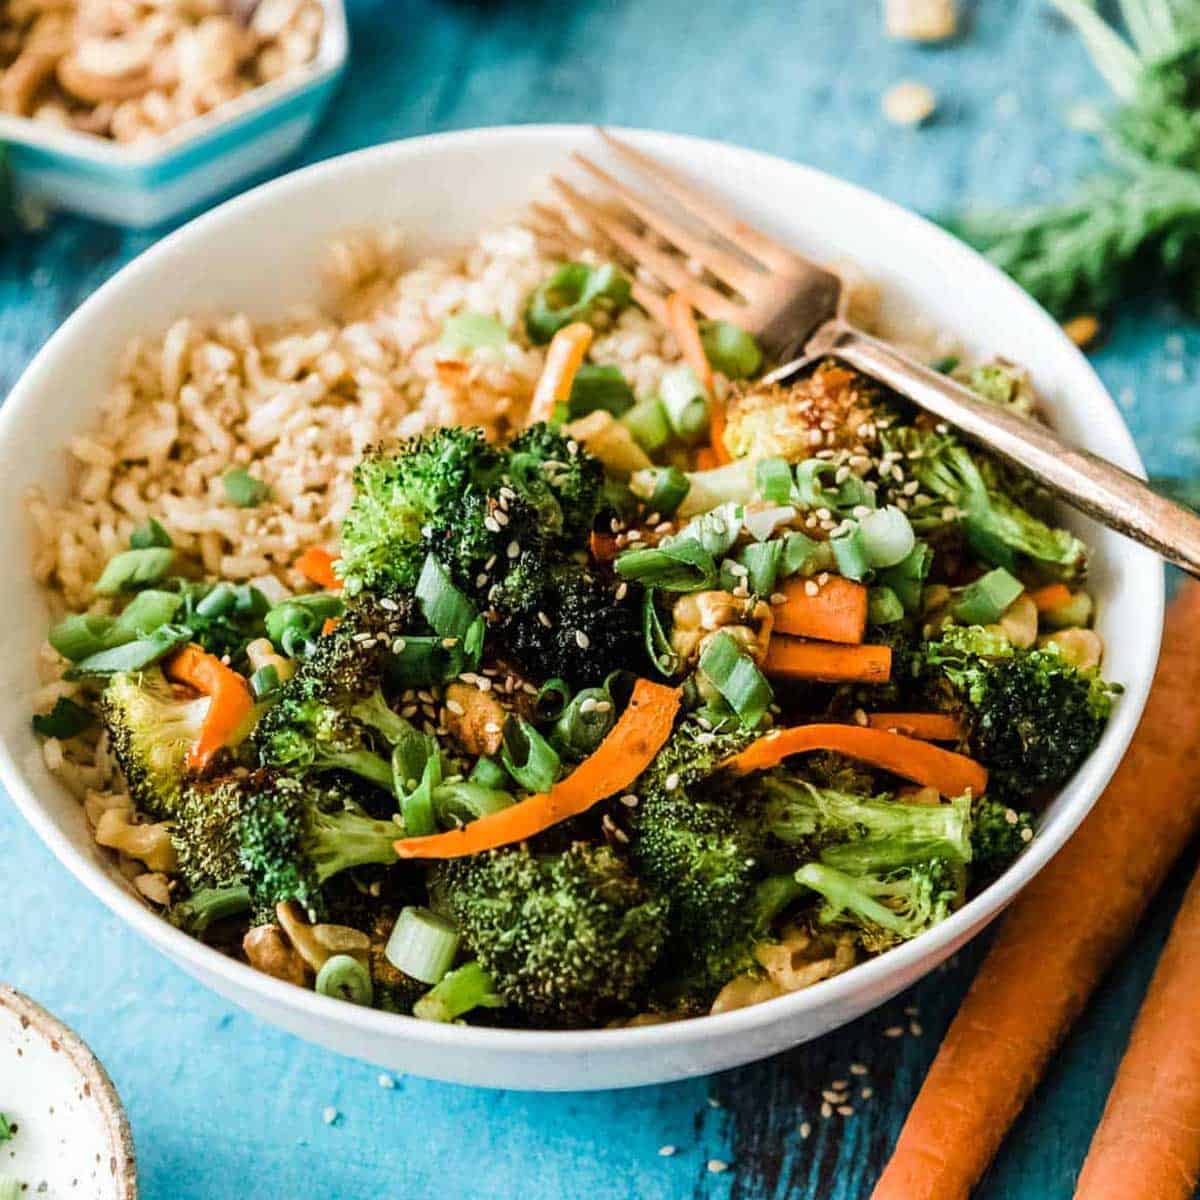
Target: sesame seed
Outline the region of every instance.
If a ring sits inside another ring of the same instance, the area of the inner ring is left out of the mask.
[[[809,445],[816,447],[821,445],[824,439],[822,432],[818,429],[810,429],[808,436]]]
[[[501,527],[506,526],[509,522],[510,518],[508,514],[502,510],[497,509],[493,514],[495,522]]]
[[[812,579],[806,581],[804,587],[805,593],[809,596],[817,596],[820,591],[820,586]]]
[[[389,597],[384,597],[379,600],[380,607],[387,611],[393,612],[398,611],[398,605],[396,601]]]
[[[490,571],[494,566],[497,560],[497,556],[494,554],[489,556],[484,565],[486,570]]]
[[[406,640],[401,637],[397,637],[392,643],[392,652],[398,655],[402,654],[406,648]]]
[[[507,546],[506,552],[508,559],[515,559],[519,556],[521,549],[519,541],[515,539]]]
[[[923,1029],[919,1022],[914,1020],[910,1022],[909,1029],[909,1033],[914,1037],[922,1037]]]
[[[727,559],[726,566],[732,575],[739,578],[744,578],[748,577],[748,568],[744,565]]]
[[[594,710],[603,713],[609,712],[613,707],[611,702],[606,700],[598,700],[594,702]]]
[[[478,676],[475,680],[475,685],[480,692],[489,692],[492,688],[492,681],[486,677]]]
[[[840,466],[835,473],[835,483],[838,484],[844,483],[851,473],[849,466]]]
[[[613,534],[620,532],[622,528],[622,523],[619,519],[614,517],[615,518],[610,519],[610,529]]]
[[[805,1121],[799,1127],[799,1134],[802,1139],[806,1139],[811,1135],[812,1127],[809,1122]]]
[[[418,708],[416,704],[408,704],[401,709],[401,715],[406,719],[410,719],[417,714]]]
[[[840,1091],[845,1091],[849,1086],[848,1081],[839,1079],[840,1080],[835,1080],[830,1084],[831,1088]]]
[[[854,1115],[854,1108],[848,1104],[840,1104],[836,1110],[838,1114],[844,1117],[848,1117]]]
[[[722,1108],[720,1100],[716,1097],[711,1096],[707,1098],[708,1107],[715,1109]]]
[[[858,1063],[854,1063],[850,1065],[849,1070],[852,1075],[861,1076],[868,1074],[868,1069],[864,1064]]]
[[[715,1159],[710,1159],[707,1163],[707,1169],[710,1173],[717,1174],[723,1173],[729,1169],[729,1164],[723,1160]]]
[[[484,572],[477,575],[475,579],[475,585],[477,589],[481,589],[488,584],[489,577],[487,573]]]
[[[581,714],[586,714],[595,711],[597,703],[595,699],[591,697],[587,697],[580,703],[579,710]]]
[[[659,1147],[657,1154],[661,1157],[671,1157],[675,1155],[676,1151],[676,1146],[668,1144]]]
[[[489,532],[498,533],[500,529],[500,525],[494,517],[490,515],[484,518],[484,523],[485,527]]]
[[[821,1091],[822,1099],[832,1104],[837,1104],[842,1102],[845,1098],[844,1093],[830,1089]]]
[[[784,605],[787,601],[787,596],[783,593],[777,592],[771,594],[770,599],[771,605],[775,606]]]
[[[832,1116],[833,1110],[832,1105],[827,1101],[822,1103],[820,1111],[821,1118],[827,1119]]]
[[[664,783],[667,790],[674,790],[680,785],[680,777],[678,773],[672,772],[665,778]]]
[[[580,630],[574,631],[574,639],[578,647],[583,650],[589,649],[590,640],[586,634]]]
[[[381,1088],[390,1089],[394,1089],[396,1085],[395,1079],[390,1075],[381,1073],[378,1077],[378,1084]]]
[[[918,1015],[919,1011],[918,1007],[915,1005],[909,1005],[904,1008],[905,1015],[910,1016],[914,1016]]]
[[[537,612],[537,618],[540,624],[547,628],[552,627],[552,622],[548,615],[542,611]]]
[[[1026,827],[1021,830],[1020,837],[1025,844],[1033,840],[1034,834],[1033,829]]]
[[[332,1125],[337,1121],[340,1115],[338,1110],[332,1106],[328,1106],[323,1110],[322,1117],[325,1124]]]
[[[484,732],[492,734],[498,734],[501,730],[501,726],[496,722],[490,721],[484,724]]]
[[[936,432],[944,435],[950,433],[950,426],[945,422],[939,422],[935,427]]]
[[[619,601],[623,601],[628,592],[628,583],[623,581],[618,586],[615,593],[615,598]]]
[[[578,454],[579,448],[578,443],[573,439],[568,441],[567,445],[568,453],[572,455]]]
[[[1010,808],[1005,810],[1004,817],[1007,824],[1015,826],[1019,821],[1019,817],[1016,811]]]
[[[443,648],[450,649],[457,645],[459,640],[457,637],[447,637],[440,640]]]
[[[898,1038],[904,1036],[904,1029],[900,1026],[893,1026],[884,1030],[883,1033],[884,1037],[891,1038]]]
[[[452,713],[457,716],[463,716],[465,711],[461,703],[452,699],[445,702],[445,707]]]
[[[624,806],[628,808],[633,808],[637,807],[639,800],[638,795],[631,793],[626,793],[619,798],[619,802]]]
[[[860,1091],[860,1099],[867,1100],[871,1099],[874,1093],[873,1088],[869,1087],[863,1087]]]
[[[634,543],[640,541],[643,536],[642,531],[638,529],[633,529],[628,532],[625,539],[630,543]]]

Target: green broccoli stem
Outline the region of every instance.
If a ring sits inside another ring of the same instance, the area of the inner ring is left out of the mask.
[[[319,885],[344,870],[369,864],[390,865],[397,861],[395,843],[402,831],[394,822],[377,820],[348,809],[333,813],[316,812],[312,816],[308,836],[310,857],[316,872],[316,880]]]
[[[393,791],[393,775],[390,763],[371,751],[361,750],[357,751],[333,752],[322,754],[314,764],[319,769],[343,769],[354,773],[388,791]]]
[[[794,876],[797,882],[821,895],[827,901],[821,920],[832,920],[845,911],[853,913],[865,922],[875,924],[901,937],[908,937],[911,933],[910,922],[875,899],[864,889],[863,880],[821,863],[810,863],[799,869]]]
[[[169,914],[172,923],[194,936],[200,936],[215,922],[246,913],[251,909],[250,889],[244,884],[240,883],[225,886],[200,889],[172,907]]]
[[[381,692],[377,689],[371,696],[353,705],[350,712],[353,716],[380,734],[390,746],[394,746],[414,732],[412,725],[392,709],[387,703]]]
[[[477,1007],[498,1008],[503,1002],[496,992],[492,978],[477,961],[471,961],[450,972],[434,987],[415,1003],[412,1014],[420,1019],[444,1023],[453,1021]]]

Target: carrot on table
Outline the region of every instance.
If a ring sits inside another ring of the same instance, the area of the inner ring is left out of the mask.
[[[1200,991],[1200,873],[1190,884],[1143,1002],[1076,1186],[1075,1200],[1191,1200],[1200,1181],[1200,1015],[1195,1004]]]
[[[846,644],[862,643],[865,632],[868,614],[868,590],[863,584],[838,576],[829,576],[824,584],[794,576],[778,589],[785,598],[783,602],[772,607],[775,632]]]
[[[292,564],[308,580],[330,590],[336,590],[343,587],[343,582],[334,570],[334,563],[338,560],[330,551],[318,546],[310,546]]]
[[[970,791],[975,797],[985,793],[987,785],[987,770],[973,759],[903,735],[856,725],[816,723],[772,731],[721,765],[740,773],[769,769],[793,754],[821,750],[833,751],[885,770],[921,785],[936,788],[943,796],[956,797]]]
[[[884,683],[890,679],[892,655],[890,647],[870,644],[848,645],[825,641],[814,641],[782,635],[772,635],[762,667],[766,675],[780,678],[826,682],[855,682]]]
[[[1120,949],[1185,844],[1200,826],[1200,756],[1188,752],[1200,732],[1200,583],[1186,581],[1168,611],[1162,653],[1148,703],[1127,754],[1103,795],[1070,841],[1014,902],[934,1061],[872,1200],[964,1200],[982,1175],[1008,1129],[1039,1080],[1050,1057]]]
[[[961,740],[964,731],[958,718],[950,714],[922,712],[877,712],[868,714],[868,725],[872,728],[887,730],[923,740],[956,742]]]
[[[532,398],[527,419],[528,424],[551,420],[559,406],[568,404],[575,377],[592,343],[594,332],[591,326],[584,322],[574,322],[558,330],[553,336],[546,353],[546,359]]]
[[[553,785],[547,793],[536,794],[451,832],[399,840],[394,845],[400,858],[449,858],[466,856],[525,840],[562,821],[587,811],[596,803],[630,786],[645,769],[670,735],[680,704],[680,691],[639,678],[626,709],[596,750],[567,776]]]
[[[254,704],[245,679],[216,657],[194,644],[188,644],[165,661],[164,672],[168,678],[188,685],[211,699],[202,723],[199,737],[189,751],[187,762],[191,769],[203,770],[219,750],[235,743],[245,735],[253,718]]]
[[[1070,589],[1061,583],[1054,583],[1032,591],[1030,595],[1039,613],[1050,612],[1064,607],[1072,602],[1073,597]]]

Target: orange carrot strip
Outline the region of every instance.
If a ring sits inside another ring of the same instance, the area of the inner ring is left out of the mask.
[[[324,620],[321,631],[321,636],[325,636],[334,631],[340,622],[340,618],[336,617],[329,617]]]
[[[305,550],[294,562],[295,568],[310,581],[326,589],[335,590],[343,588],[343,581],[335,574],[334,567],[337,558],[323,547],[313,546]]]
[[[722,464],[712,446],[702,446],[694,454],[694,466],[697,471],[712,469]]]
[[[528,424],[551,420],[558,406],[567,404],[576,374],[583,362],[594,336],[592,327],[584,322],[575,322],[558,330],[554,335],[547,350],[545,362],[533,395],[527,419]]]
[[[245,680],[216,657],[193,644],[188,644],[166,661],[164,670],[168,678],[189,685],[211,699],[203,721],[198,739],[189,751],[187,763],[191,769],[204,770],[220,748],[234,744],[245,734],[253,716],[254,704]]]
[[[971,758],[895,733],[854,725],[818,723],[782,729],[761,738],[722,765],[741,773],[769,769],[793,754],[821,750],[834,751],[885,770],[924,786],[934,787],[944,796],[956,797],[968,791],[977,796],[984,794],[987,784],[987,770]]]
[[[669,326],[685,361],[692,369],[709,397],[710,409],[709,445],[705,448],[715,460],[711,465],[715,466],[730,462],[731,457],[724,441],[725,416],[724,407],[715,395],[713,372],[704,349],[691,303],[678,291],[667,297],[666,306]]]
[[[680,703],[680,691],[640,678],[636,683],[628,706],[598,748],[567,777],[554,784],[548,793],[535,794],[507,808],[473,821],[460,829],[441,834],[398,840],[394,847],[401,858],[449,858],[465,856],[525,840],[562,821],[585,812],[596,803],[628,787],[644,771],[670,735]]]
[[[830,576],[824,585],[819,585],[815,595],[809,593],[808,585],[815,581],[794,577],[783,584],[779,590],[786,598],[783,604],[773,606],[774,628],[776,632],[838,643],[856,644],[862,642],[866,627],[868,611],[868,590],[864,585],[838,576]]]
[[[767,675],[782,678],[823,682],[853,682],[884,683],[890,679],[892,655],[890,647],[875,645],[844,645],[831,642],[813,641],[781,635],[773,635],[762,668]]]
[[[959,741],[964,733],[958,718],[949,714],[917,712],[881,712],[868,714],[868,724],[870,728],[882,729],[929,741]]]
[[[1071,603],[1073,597],[1069,589],[1063,583],[1054,583],[1033,591],[1029,594],[1039,613],[1049,612],[1063,607]]]
[[[1191,1200],[1200,1181],[1200,1027],[1195,1000],[1200,991],[1200,873],[1190,885],[1152,979],[1076,1186],[1075,1200]]]
[[[619,548],[615,536],[608,533],[593,531],[589,537],[589,550],[592,558],[599,562],[610,562],[618,556]]]
[[[1163,646],[1154,685],[1137,732],[1111,783],[1072,839],[1014,902],[935,1059],[872,1200],[963,1200],[981,1178],[1006,1132],[1041,1078],[1049,1059],[1122,947],[1184,846],[1200,827],[1200,756],[1186,752],[1200,734],[1200,584],[1185,581],[1168,611]]]

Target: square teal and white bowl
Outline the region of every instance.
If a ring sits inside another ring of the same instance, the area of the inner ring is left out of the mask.
[[[310,134],[328,106],[347,64],[348,38],[343,0],[323,0],[324,24],[316,56],[304,67],[285,78],[267,83],[153,141],[131,146],[24,118],[0,114],[0,143],[5,143],[20,203],[31,208],[77,212],[110,223],[133,228],[153,227],[198,209],[260,175],[297,149]]]

